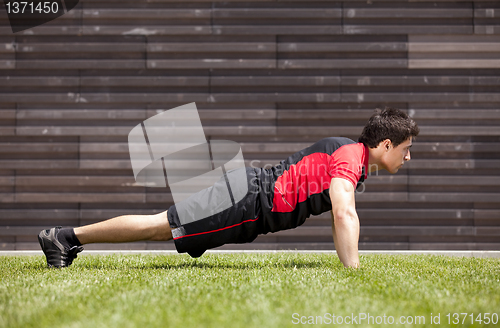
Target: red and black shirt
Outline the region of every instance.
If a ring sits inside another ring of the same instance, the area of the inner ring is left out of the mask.
[[[332,178],[343,178],[352,183],[356,189],[366,178],[366,169],[368,165],[368,148],[364,145],[347,138],[332,137],[323,139],[289,157],[278,165],[268,170],[262,170],[261,181],[261,204],[266,223],[266,230],[271,232],[286,229],[300,225],[311,215],[317,215],[332,209],[329,194],[329,189]]]

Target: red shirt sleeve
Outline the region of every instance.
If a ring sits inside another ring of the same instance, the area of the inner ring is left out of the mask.
[[[329,168],[329,173],[332,178],[342,178],[351,182],[355,189],[362,174],[362,170],[364,163],[364,145],[359,143],[357,144],[351,144],[345,145],[336,150],[330,157]]]

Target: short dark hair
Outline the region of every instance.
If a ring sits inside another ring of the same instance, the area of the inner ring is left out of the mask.
[[[371,116],[368,122],[365,126],[358,140],[358,141],[371,148],[376,148],[380,142],[386,139],[390,139],[393,145],[396,147],[403,142],[412,136],[417,136],[420,130],[416,122],[403,111],[395,108],[387,107],[383,110],[376,108],[376,113]]]

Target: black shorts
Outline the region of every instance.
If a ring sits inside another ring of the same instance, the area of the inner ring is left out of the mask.
[[[258,176],[261,169],[246,168],[248,191],[245,196],[231,207],[216,214],[199,220],[182,225],[179,219],[175,204],[168,209],[167,215],[176,248],[179,253],[187,253],[194,257],[200,257],[206,250],[230,243],[247,243],[253,241],[260,234],[266,232],[263,225],[261,202],[259,198],[259,188]],[[191,197],[185,201],[197,202],[197,197]]]

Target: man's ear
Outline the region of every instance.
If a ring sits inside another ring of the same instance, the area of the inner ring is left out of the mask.
[[[392,148],[393,144],[392,146],[392,141],[390,139],[386,139],[382,141],[383,145],[383,149],[386,151],[388,151]]]

